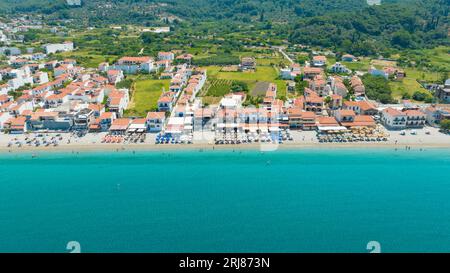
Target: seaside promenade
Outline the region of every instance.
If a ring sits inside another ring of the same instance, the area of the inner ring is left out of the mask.
[[[262,144],[258,143],[233,145],[215,145],[214,142],[213,134],[202,134],[202,136],[196,136],[193,144],[155,144],[156,134],[147,134],[145,141],[141,143],[102,143],[102,139],[106,136],[107,133],[89,133],[81,137],[67,133],[50,133],[13,135],[0,133],[0,152],[61,151],[77,152],[78,151],[91,151],[114,150],[116,151],[127,150],[137,151],[142,150],[159,150],[184,149],[188,150],[197,149],[260,149]],[[276,145],[275,150],[279,149],[324,148],[368,148],[381,147],[402,149],[407,146],[416,148],[435,147],[450,148],[450,137],[442,133],[437,129],[432,127],[427,127],[426,129],[420,130],[406,130],[404,135],[399,131],[388,131],[390,136],[387,142],[368,142],[346,143],[319,143],[315,131],[292,131],[293,140]],[[38,139],[42,143],[53,143],[48,145],[42,144],[38,146],[27,144],[27,139]]]

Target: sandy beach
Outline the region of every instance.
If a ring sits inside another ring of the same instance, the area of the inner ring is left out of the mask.
[[[408,145],[411,149],[430,148],[450,148],[450,136],[442,133],[435,128],[428,127],[425,129],[415,130],[407,130],[405,135],[401,135],[401,131],[389,131],[390,136],[388,141],[384,142],[364,142],[342,143],[319,143],[316,137],[316,133],[312,131],[292,131],[293,141],[287,141],[282,144],[263,144],[259,143],[231,145],[215,145],[208,133],[194,136],[194,144],[155,144],[155,134],[148,134],[144,143],[121,143],[111,144],[101,143],[102,139],[107,133],[90,133],[80,138],[67,133],[58,134],[54,133],[42,134],[41,139],[58,139],[58,145],[40,146],[38,147],[26,145],[25,137],[35,137],[39,134],[15,135],[0,134],[0,152],[5,153],[28,152],[71,152],[108,151],[147,151],[170,150],[225,150],[257,150],[266,151],[304,149],[331,149],[354,148],[390,148],[405,149]],[[425,134],[427,130],[430,134]],[[21,142],[21,147],[17,144]],[[7,144],[11,144],[9,148]]]

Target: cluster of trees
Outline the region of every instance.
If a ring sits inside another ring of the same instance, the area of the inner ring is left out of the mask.
[[[440,124],[442,130],[447,131],[445,132],[450,132],[450,120],[442,120]]]
[[[191,62],[195,65],[200,66],[221,65],[236,65],[240,63],[240,61],[239,57],[233,55],[227,54],[220,54],[218,55],[217,55],[205,58],[198,59],[194,58],[195,59]]]
[[[249,90],[248,84],[244,82],[240,81],[233,81],[231,85],[231,92],[246,92],[246,94]]]
[[[384,104],[391,103],[396,103],[392,96],[392,91],[389,85],[387,80],[383,77],[378,76],[374,76],[367,74],[361,77],[366,89],[366,94],[369,99],[377,100]]]
[[[0,11],[12,13],[34,13],[51,14],[65,11],[70,7],[66,4],[66,0],[4,0],[0,2]]]
[[[51,15],[55,18],[64,19],[74,18],[81,19],[92,24],[119,23],[149,23],[158,20],[162,15],[175,16],[187,20],[194,21],[217,20],[230,20],[248,23],[251,22],[288,21],[295,16],[314,16],[340,10],[356,10],[367,6],[366,0],[304,0],[300,1],[296,0],[198,0],[192,1],[184,0],[95,0],[83,1],[83,6],[79,8],[68,7],[65,0],[5,0],[0,5],[0,10],[11,13],[26,12],[34,12]],[[164,20],[168,20],[166,16]]]
[[[103,26],[109,24],[134,24],[152,26],[160,24],[170,25],[176,29],[189,29],[191,34],[215,36],[233,33],[242,33],[246,36],[245,40],[229,39],[220,42],[231,50],[243,43],[257,45],[269,40],[271,44],[276,44],[288,37],[290,42],[315,46],[320,46],[333,49],[337,52],[343,52],[366,56],[382,54],[388,55],[400,49],[417,49],[442,45],[450,45],[448,37],[449,7],[448,0],[384,0],[382,5],[369,7],[366,0],[197,0],[193,1],[183,0],[86,0],[81,8],[72,8],[67,5],[65,0],[4,0],[0,5],[0,12],[16,14],[20,12],[35,12],[43,15],[47,19],[73,19],[74,26],[90,25]],[[152,35],[141,36],[144,43],[152,42]],[[205,22],[213,22],[217,24],[205,28]],[[31,32],[28,40],[33,38]],[[253,39],[256,35],[260,39]]]
[[[412,98],[417,101],[423,101],[427,103],[432,103],[433,101],[433,97],[430,93],[421,91],[417,91],[413,93]]]
[[[442,44],[449,45],[448,35],[449,9],[448,1],[444,0],[407,0],[403,2],[368,7],[361,10],[329,13],[324,15],[299,19],[290,33],[290,42],[333,48],[337,51],[348,52],[358,55],[375,55],[381,53],[388,55],[395,49],[434,47]]]

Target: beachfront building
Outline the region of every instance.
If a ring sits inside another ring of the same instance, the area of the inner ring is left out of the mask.
[[[4,124],[12,117],[9,112],[0,112],[0,131],[3,131],[4,127]]]
[[[131,119],[127,118],[118,118],[113,121],[109,130],[112,135],[125,135],[131,122]]]
[[[355,128],[372,128],[372,129],[376,128],[377,125],[373,117],[372,116],[364,115],[356,115],[352,121],[343,121],[339,123],[342,125],[342,126],[350,129]]]
[[[390,107],[385,109],[381,112],[382,115],[381,120],[385,126],[386,128],[395,130],[396,129],[402,129],[406,128],[407,121],[407,117],[406,113],[403,112],[393,108]]]
[[[335,117],[324,116],[320,116],[316,118],[316,127],[320,130],[321,127],[324,127],[337,128],[340,126],[338,122]]]
[[[20,116],[18,117],[12,117],[3,124],[3,129],[6,133],[13,134],[22,134],[26,132],[27,132],[27,128],[26,117]]]
[[[80,110],[74,115],[74,121],[72,129],[78,131],[86,131],[88,130],[91,123],[95,120],[94,111],[88,108],[84,108]]]
[[[377,114],[378,114],[378,109],[371,102],[365,101],[345,101],[343,104],[342,108],[347,110],[351,110],[355,112],[356,114],[361,115],[369,115],[373,116]]]
[[[146,121],[147,129],[148,131],[153,133],[162,131],[163,128],[166,121],[166,113],[164,112],[150,112],[147,114]]]
[[[211,130],[212,124],[210,121],[213,119],[214,115],[214,111],[209,107],[201,107],[197,109],[196,108],[194,115],[194,130],[197,131],[207,130]]]
[[[167,122],[167,125],[164,131],[164,133],[177,138],[181,137],[181,135],[186,134],[192,132],[192,124],[193,120],[192,117],[170,117]]]
[[[443,86],[439,86],[436,91],[435,96],[441,101],[445,103],[450,103],[450,79],[447,79],[444,84]]]
[[[135,133],[141,134],[147,132],[147,119],[145,118],[137,118],[132,120],[128,127],[127,132],[128,133],[130,134]]]
[[[299,107],[294,107],[289,109],[288,110],[288,120],[289,128],[293,129],[302,130],[314,130],[316,126],[316,115],[314,112],[308,111],[304,111]]]
[[[403,111],[406,115],[406,127],[409,128],[421,128],[425,126],[426,122],[426,114],[423,112],[418,110],[412,109],[408,110]]]
[[[102,112],[98,119],[98,123],[100,127],[100,130],[104,132],[109,130],[110,127],[115,119],[117,119],[117,116],[115,112]]]
[[[340,122],[353,122],[355,119],[356,115],[354,111],[350,110],[337,110],[334,115],[337,121]]]
[[[433,105],[426,108],[424,112],[425,112],[427,123],[431,126],[438,127],[440,124],[442,120],[450,120],[450,105],[446,105],[442,104],[440,105]]]
[[[38,111],[31,114],[31,116],[27,122],[28,128],[32,131],[56,131],[65,132],[71,130],[74,123],[74,114],[68,114],[60,113],[50,110],[45,110],[43,111]]]

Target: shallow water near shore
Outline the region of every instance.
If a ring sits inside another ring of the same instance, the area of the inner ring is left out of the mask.
[[[326,150],[305,149],[293,151],[284,150],[270,153],[254,151],[170,151],[124,152],[40,153],[33,157],[31,153],[0,154],[0,252],[67,252],[66,245],[68,241],[79,241],[82,252],[367,252],[366,246],[369,241],[379,241],[383,252],[450,252],[450,149],[405,150],[401,149],[350,149]]]

